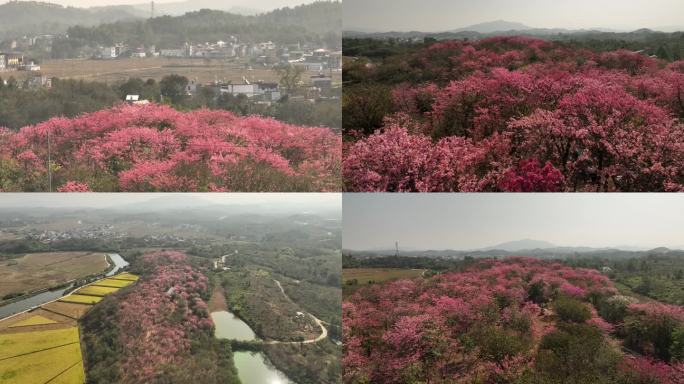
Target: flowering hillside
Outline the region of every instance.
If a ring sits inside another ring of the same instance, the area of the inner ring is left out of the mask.
[[[655,303],[639,304],[617,293],[610,280],[595,270],[571,268],[558,263],[526,258],[512,258],[502,261],[483,260],[463,272],[447,273],[426,279],[420,278],[373,285],[360,289],[343,303],[344,383],[561,383],[680,384],[684,382],[684,308]]]
[[[522,37],[496,37],[473,42],[455,41],[439,42],[394,64],[402,73],[398,77],[412,82],[393,85],[389,110],[394,112],[385,115],[383,127],[374,133],[351,129],[345,133],[353,140],[345,145],[343,172],[346,190],[356,191],[683,191],[684,185],[684,62],[669,63],[627,51],[599,53],[571,48],[566,44]],[[363,68],[369,78],[386,83],[389,70],[380,65]],[[345,94],[348,104],[365,100],[363,95]],[[362,110],[374,110],[370,105]]]
[[[17,134],[0,128],[0,189],[7,191],[44,191],[48,189],[48,156],[53,177],[53,189],[66,192],[80,191],[332,191],[340,189],[341,138],[328,128],[298,127],[259,117],[240,118],[229,112],[204,110],[183,113],[162,105],[134,106],[123,105],[70,119],[55,118],[35,126],[24,127]]]
[[[214,325],[211,319],[206,302],[210,290],[207,277],[191,265],[186,255],[175,251],[160,251],[141,256],[135,263],[137,269],[143,272],[143,276],[132,289],[117,297],[108,298],[93,309],[84,320],[87,361],[87,376],[91,382],[150,383],[155,382],[235,382],[236,372],[232,365],[232,354],[220,345],[214,337]]]

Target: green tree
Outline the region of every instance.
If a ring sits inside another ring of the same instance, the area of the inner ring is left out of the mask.
[[[163,96],[171,99],[172,103],[177,104],[181,103],[185,98],[187,94],[186,91],[189,82],[187,78],[183,76],[173,74],[171,75],[164,76],[160,82],[160,89]]]
[[[587,305],[575,299],[564,297],[560,297],[553,302],[553,309],[558,316],[562,321],[576,323],[582,323],[590,319],[591,313]]]

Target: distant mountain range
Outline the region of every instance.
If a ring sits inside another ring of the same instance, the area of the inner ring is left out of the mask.
[[[107,22],[136,19],[137,16],[124,8],[116,7],[108,7],[89,9],[62,6],[39,2],[27,1],[0,4],[0,40],[8,38],[19,37],[28,34],[56,34],[66,32],[67,28],[74,25],[92,26]]]
[[[521,23],[502,20],[495,20],[497,21],[486,22],[450,30],[435,32],[409,31],[390,31],[384,32],[365,30],[348,30],[344,32],[344,37],[367,37],[386,38],[390,37],[399,38],[421,37],[450,38],[472,38],[485,37],[493,35],[527,35],[544,36],[564,34],[611,33],[650,32],[664,32],[669,33],[679,31],[684,31],[684,26],[670,26],[652,29],[639,29],[632,31],[603,28],[577,29],[553,28],[534,28]]]
[[[662,247],[651,249],[647,247],[642,247],[623,245],[608,247],[566,246],[559,246],[549,242],[530,239],[519,240],[501,243],[493,246],[469,250],[400,250],[399,253],[404,256],[443,257],[447,258],[468,256],[479,257],[531,256],[536,257],[566,257],[578,254],[630,254],[636,252],[658,253],[677,252],[684,250],[684,246],[671,248]],[[349,250],[349,252],[371,255],[394,255],[396,250],[390,249],[382,250]]]
[[[151,2],[144,2],[134,5],[116,5],[85,8],[69,7],[37,1],[20,1],[0,4],[0,40],[21,37],[27,35],[56,34],[64,34],[68,28],[76,25],[90,27],[107,23],[148,19],[151,15]],[[206,0],[188,0],[171,3],[155,3],[154,16],[158,17],[166,15],[171,16],[178,16],[204,9],[209,9],[244,16],[262,15],[273,11],[284,4],[282,0],[256,0],[248,1],[242,0],[228,1]],[[312,1],[302,0],[303,5]],[[292,20],[297,21],[296,17]]]

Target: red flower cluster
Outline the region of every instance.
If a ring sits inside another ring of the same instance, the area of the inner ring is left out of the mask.
[[[298,190],[327,191],[340,189],[341,137],[329,129],[287,125],[271,119],[255,117],[239,118],[229,112],[204,110],[183,113],[162,105],[134,106],[124,105],[71,119],[55,118],[35,126],[24,127],[17,133],[0,130],[0,168],[6,168],[2,174],[12,176],[0,181],[0,188],[7,190],[47,190],[48,147],[50,151],[54,181],[60,191],[86,190],[103,191],[280,191]]]
[[[346,147],[343,173],[347,190],[357,191],[684,191],[684,63],[678,62],[668,65],[661,61],[626,51],[602,53],[571,49],[561,43],[517,37],[500,37],[473,42],[453,41],[440,42],[406,59],[405,67],[417,78],[427,82],[417,85],[402,84],[394,88],[394,107],[402,113],[401,119],[389,118],[385,128]]]

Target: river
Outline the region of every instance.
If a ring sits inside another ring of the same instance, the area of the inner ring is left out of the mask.
[[[238,376],[243,384],[294,384],[285,375],[274,367],[263,353],[259,352],[234,352],[234,361],[238,371]],[[216,338],[233,339],[244,341],[256,340],[257,336],[247,324],[232,313],[228,311],[211,312],[211,315],[216,327]]]
[[[64,292],[68,290],[71,286],[50,291],[46,291],[26,298],[0,307],[0,319],[16,314],[58,299],[64,295]],[[114,269],[106,274],[110,276],[129,265],[119,254],[113,253],[108,253],[109,257],[115,265]]]

